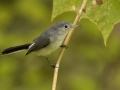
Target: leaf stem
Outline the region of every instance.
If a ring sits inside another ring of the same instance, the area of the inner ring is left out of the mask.
[[[56,64],[56,68],[54,70],[53,82],[52,86],[52,90],[56,90],[56,86],[57,82],[58,73],[60,62],[65,51],[65,48],[62,48],[59,54]],[[83,12],[85,12],[87,1],[88,0],[83,0],[83,2],[81,8],[80,8],[74,21],[73,24],[76,25],[80,18]],[[63,44],[66,45],[68,45],[68,43],[72,35],[75,28],[72,28],[72,29],[68,34]]]

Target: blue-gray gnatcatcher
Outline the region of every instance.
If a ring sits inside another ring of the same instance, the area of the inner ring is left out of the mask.
[[[26,55],[31,54],[29,53],[34,52],[38,55],[41,56],[45,56],[48,61],[49,61],[47,57],[47,55],[48,55],[57,49],[61,46],[61,47],[65,47],[65,45],[62,45],[62,43],[64,40],[66,36],[71,29],[72,28],[77,26],[79,25],[73,25],[73,24],[66,21],[63,21],[59,22],[55,24],[43,32],[40,36],[33,40],[33,42],[22,45],[11,47],[10,47],[6,49],[2,52],[2,55],[7,54],[13,53],[21,50],[27,49],[27,51]],[[55,66],[53,65],[49,62],[50,63],[53,68]]]

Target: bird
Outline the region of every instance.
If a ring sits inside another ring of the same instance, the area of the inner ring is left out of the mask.
[[[22,50],[27,50],[26,55],[31,54],[29,53],[34,53],[38,55],[39,56],[44,56],[48,61],[53,68],[56,66],[52,64],[51,64],[47,57],[49,55],[60,47],[66,47],[67,49],[67,46],[62,44],[65,38],[71,29],[72,28],[76,27],[79,25],[75,25],[67,21],[62,21],[58,22],[53,25],[49,28],[45,30],[42,34],[33,40],[32,42],[21,45],[11,47],[7,48],[2,51],[2,55],[14,53]]]

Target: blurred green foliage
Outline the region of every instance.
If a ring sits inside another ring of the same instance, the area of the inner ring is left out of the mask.
[[[86,19],[82,19],[79,23],[82,27],[76,28],[68,46],[69,47],[65,52],[60,67],[57,86],[57,90],[120,90],[120,54],[119,56],[120,50],[120,42],[119,40],[120,36],[119,32],[120,24],[115,25],[115,27],[109,38],[107,42],[107,47],[104,46],[103,39],[101,33],[98,29],[93,23]],[[71,22],[73,22],[76,15],[74,12],[67,12],[59,16],[51,23],[52,4],[52,0],[0,0],[0,51],[1,51],[8,47],[26,43],[30,42],[39,35],[46,29],[51,26],[54,22],[65,20]],[[0,90],[51,90],[52,85],[53,71],[54,71],[47,62],[44,57],[40,57],[35,55],[31,53],[32,54],[25,56],[26,50],[21,52],[3,56],[0,56]],[[59,53],[60,49],[51,54],[48,58],[54,63]]]

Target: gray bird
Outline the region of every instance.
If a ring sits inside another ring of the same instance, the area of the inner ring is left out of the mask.
[[[11,47],[10,47],[6,49],[2,52],[2,55],[7,54],[13,53],[18,51],[27,49],[27,51],[26,55],[31,54],[29,53],[33,52],[40,56],[45,56],[48,61],[53,68],[55,66],[51,64],[48,59],[47,56],[48,55],[60,47],[65,47],[67,46],[63,45],[62,44],[66,36],[71,29],[71,28],[79,26],[77,25],[73,25],[73,24],[66,21],[60,21],[62,22],[58,22],[56,23],[52,26],[46,30],[39,36],[30,43],[29,43],[22,45]]]

